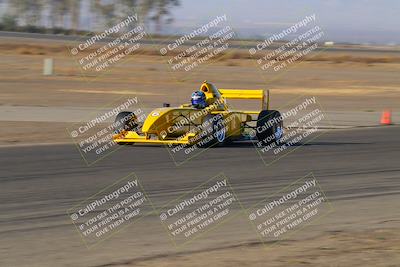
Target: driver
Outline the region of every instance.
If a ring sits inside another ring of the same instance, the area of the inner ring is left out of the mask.
[[[200,91],[195,91],[191,96],[191,103],[194,108],[198,109],[202,109],[206,107],[207,107],[206,98],[204,92]]]

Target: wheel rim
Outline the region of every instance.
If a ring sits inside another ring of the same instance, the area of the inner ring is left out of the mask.
[[[222,122],[220,121],[216,123],[215,129],[217,130],[216,133],[216,137],[218,142],[220,143],[224,142],[226,133],[225,128]]]
[[[275,140],[278,141],[280,140],[283,135],[283,127],[279,124],[280,125],[275,125],[274,130]]]

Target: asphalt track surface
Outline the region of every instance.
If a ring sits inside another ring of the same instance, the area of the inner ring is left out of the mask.
[[[377,196],[400,196],[400,157],[399,126],[382,127],[335,130],[325,133],[269,166],[265,166],[252,144],[248,143],[210,149],[182,165],[177,167],[164,147],[142,146],[127,146],[91,166],[86,166],[75,145],[45,145],[4,147],[0,148],[0,240],[0,266],[97,266],[118,262],[133,262],[137,259],[174,253],[167,236],[159,226],[160,222],[158,216],[148,216],[143,222],[128,227],[124,232],[105,241],[98,249],[86,250],[65,211],[129,173],[135,172],[155,206],[160,206],[177,198],[222,171],[229,179],[243,206],[248,207],[294,181],[312,172],[319,182],[329,200],[334,203],[345,200],[362,202]],[[254,240],[255,236],[249,235],[244,225],[245,219],[217,233],[220,242],[213,243],[214,247]],[[210,245],[210,239],[198,241],[187,250],[201,249]]]

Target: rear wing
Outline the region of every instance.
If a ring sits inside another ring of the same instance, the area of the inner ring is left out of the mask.
[[[220,92],[223,98],[228,99],[250,99],[261,100],[261,110],[269,109],[269,90],[257,89],[219,89]],[[253,113],[257,113],[255,112],[250,112]]]

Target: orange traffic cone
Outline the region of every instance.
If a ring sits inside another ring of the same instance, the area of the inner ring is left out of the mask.
[[[391,110],[387,109],[382,112],[381,120],[380,121],[381,125],[388,125],[392,124],[391,117]]]

